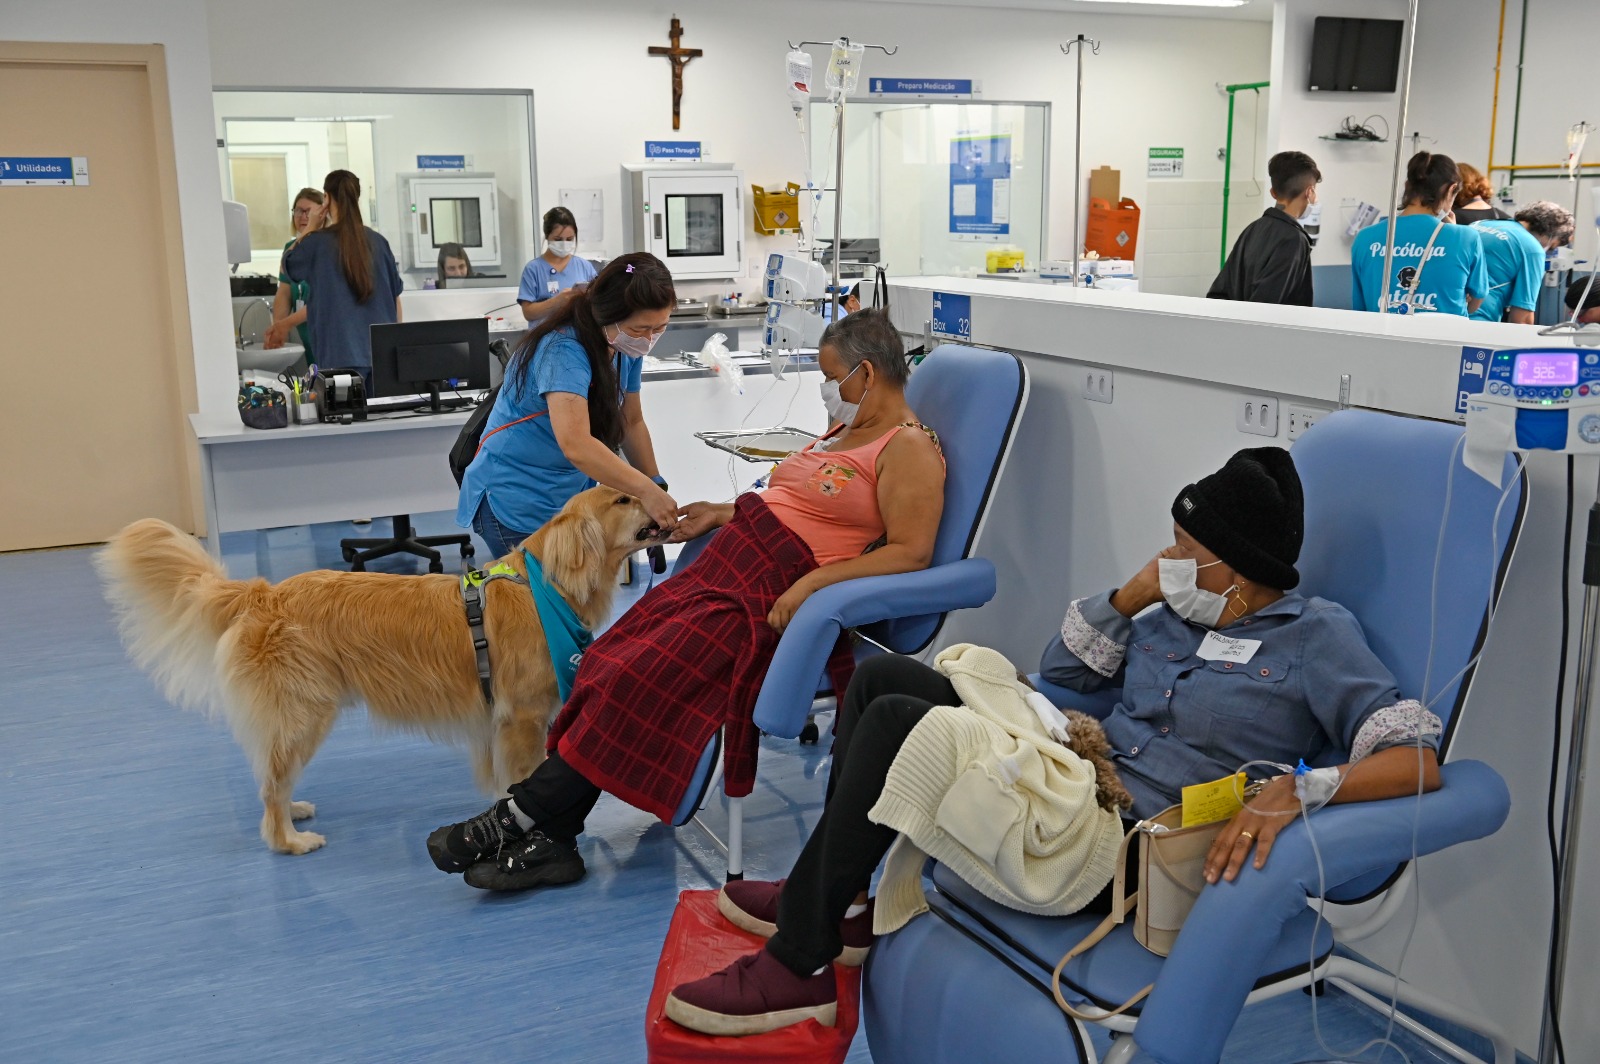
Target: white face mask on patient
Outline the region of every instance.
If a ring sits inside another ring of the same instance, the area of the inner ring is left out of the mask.
[[[840,391],[842,383],[850,378],[865,363],[859,363],[853,370],[838,382],[824,380],[820,385],[822,397],[831,422],[843,424],[848,427],[852,425],[859,413],[860,403],[851,403],[843,400]]]
[[[1171,559],[1163,558],[1158,561],[1159,582],[1163,597],[1175,612],[1184,619],[1207,628],[1214,628],[1222,616],[1228,595],[1238,590],[1238,584],[1221,594],[1200,589],[1197,585],[1198,568],[1221,564],[1219,560],[1200,567],[1193,559]]]

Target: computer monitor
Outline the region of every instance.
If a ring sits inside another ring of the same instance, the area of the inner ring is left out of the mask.
[[[435,412],[467,402],[441,402],[441,389],[479,390],[491,387],[487,319],[479,317],[378,325],[371,326],[372,362],[372,385],[369,398],[429,394],[428,406]]]

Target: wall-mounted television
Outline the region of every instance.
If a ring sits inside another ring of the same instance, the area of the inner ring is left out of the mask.
[[[1404,23],[1400,20],[1331,17],[1317,17],[1315,21],[1308,87],[1310,91],[1366,92],[1389,93],[1396,91],[1399,60]]]

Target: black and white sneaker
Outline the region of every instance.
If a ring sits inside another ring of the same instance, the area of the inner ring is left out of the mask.
[[[535,829],[516,842],[507,844],[495,860],[478,862],[466,871],[465,882],[475,888],[494,891],[518,891],[537,887],[571,883],[583,878],[587,870],[575,843],[556,840]]]
[[[448,873],[460,873],[481,862],[493,861],[504,847],[524,837],[525,832],[518,824],[508,799],[502,799],[489,809],[466,821],[438,828],[427,838],[427,850],[436,867]]]

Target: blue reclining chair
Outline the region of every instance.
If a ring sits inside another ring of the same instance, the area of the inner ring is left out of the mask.
[[[1441,789],[1423,797],[1330,806],[1312,816],[1330,903],[1356,903],[1388,893],[1363,925],[1336,933],[1312,908],[1320,877],[1303,820],[1282,832],[1263,871],[1247,865],[1235,882],[1205,888],[1165,961],[1136,944],[1128,922],[1066,967],[1062,994],[1090,1011],[1115,1007],[1152,982],[1155,989],[1141,1005],[1099,1024],[1114,1033],[1108,1061],[1126,1061],[1139,1049],[1162,1064],[1215,1064],[1243,1005],[1329,978],[1390,997],[1391,976],[1333,952],[1335,941],[1354,941],[1381,927],[1400,906],[1413,852],[1428,853],[1496,832],[1509,813],[1510,795],[1498,773],[1482,762],[1449,759],[1450,740],[1521,521],[1525,482],[1512,475],[1507,496],[1464,468],[1459,457],[1462,428],[1366,412],[1345,411],[1323,420],[1292,449],[1305,492],[1306,534],[1300,563],[1302,593],[1339,601],[1358,618],[1376,655],[1392,670],[1403,693],[1426,698],[1443,721]],[[1054,964],[1098,923],[1099,916],[1042,918],[1004,909],[931,861],[930,914],[879,940],[868,959],[864,1012],[874,1061],[889,1064],[1042,1059],[1096,1061],[1087,1028],[1059,1010],[1049,989]],[[1483,1021],[1401,984],[1401,1001],[1490,1039],[1496,1064],[1514,1064],[1510,1039]],[[1424,695],[1436,555],[1450,560],[1439,581],[1432,673]],[[1077,693],[1042,684],[1044,692],[1066,707],[1082,702]],[[1439,530],[1453,465],[1448,527],[1441,544]],[[1399,1026],[1421,1030],[1402,1014]]]
[[[931,565],[921,572],[855,579],[830,586],[811,596],[799,609],[781,638],[752,714],[758,727],[772,735],[796,739],[806,726],[828,658],[841,632],[854,628],[876,645],[897,653],[918,654],[932,643],[949,611],[984,605],[996,591],[994,564],[971,556],[1027,400],[1028,382],[1025,366],[1011,353],[946,344],[934,350],[912,371],[906,398],[924,424],[938,433],[946,461],[945,502]],[[695,818],[717,769],[720,735],[709,744],[673,820],[676,826]],[[728,879],[742,878],[742,798],[729,797],[729,824],[726,844],[706,828],[728,855]],[[687,545],[675,564],[674,573],[689,565],[711,536]]]

